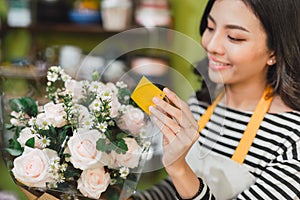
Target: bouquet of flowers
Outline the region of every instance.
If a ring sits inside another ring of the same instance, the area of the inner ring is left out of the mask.
[[[48,69],[46,90],[49,101],[45,105],[40,105],[30,97],[25,97],[10,99],[8,103],[11,109],[10,123],[6,125],[6,134],[12,134],[10,138],[6,149],[10,156],[10,165],[11,173],[17,184],[34,194],[38,192],[49,194],[60,199],[68,199],[72,196],[76,199],[125,199],[133,192],[135,185],[126,183],[137,183],[143,162],[149,154],[150,143],[147,137],[147,132],[153,127],[142,110],[137,107],[130,97],[130,90],[124,82],[110,83],[104,83],[98,80],[100,74],[94,73],[91,81],[78,81],[73,79],[59,67],[53,66]]]

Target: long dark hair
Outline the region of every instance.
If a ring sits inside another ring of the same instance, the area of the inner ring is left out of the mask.
[[[295,110],[300,110],[300,0],[241,0],[253,11],[260,21],[267,35],[267,47],[275,52],[276,64],[269,67],[267,78],[268,83],[274,88],[274,93],[280,95],[285,104]],[[200,35],[202,36],[207,26],[207,18],[213,5],[216,0],[209,0],[201,20],[200,27],[199,26]]]

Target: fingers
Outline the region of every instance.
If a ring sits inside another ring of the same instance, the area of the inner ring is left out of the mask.
[[[174,137],[178,136],[178,139],[182,141],[183,143],[190,144],[194,142],[196,137],[199,135],[197,131],[198,129],[196,121],[194,119],[193,123],[188,123],[185,126],[178,124],[178,122],[174,120],[167,115],[163,112],[156,108],[152,106],[149,108],[152,115],[151,119],[152,118],[158,127],[169,142],[173,140],[175,138]]]
[[[179,132],[181,128],[177,123],[177,122],[172,119],[162,112],[156,108],[152,106],[149,109],[152,114],[152,118],[158,127],[164,134],[169,139],[175,135]]]
[[[186,128],[191,128],[191,127],[195,129],[199,126],[198,125],[195,121],[194,117],[191,112],[187,104],[183,101],[173,92],[167,88],[164,88],[164,93],[165,91],[166,96],[170,102],[170,103],[160,99],[160,98],[155,97],[154,96],[153,101],[157,107],[159,109],[168,114],[172,118],[176,120],[176,121],[181,127]]]

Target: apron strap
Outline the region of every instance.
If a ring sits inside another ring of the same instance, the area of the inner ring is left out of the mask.
[[[263,120],[265,115],[269,109],[273,99],[274,98],[270,95],[272,91],[272,88],[268,85],[265,89],[263,94],[258,103],[255,109],[245,130],[239,144],[238,145],[231,159],[241,164],[243,163],[246,156],[253,142],[260,125]],[[215,100],[207,109],[206,111],[201,117],[198,122],[198,126],[199,126],[198,130],[199,134],[200,132],[206,125],[214,111],[215,108],[223,96],[222,92]]]

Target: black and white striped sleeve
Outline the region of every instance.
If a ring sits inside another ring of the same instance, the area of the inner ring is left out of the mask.
[[[148,189],[144,191],[140,192],[138,192],[131,197],[135,200],[185,200],[215,200],[215,197],[214,197],[206,183],[204,182],[199,178],[200,182],[200,187],[196,195],[190,199],[182,199],[176,191],[176,190],[173,184],[169,178],[168,178]]]
[[[289,199],[293,200],[296,199],[300,199],[300,134],[298,131],[298,140],[290,140],[291,144],[286,150],[285,148],[285,153],[280,155],[266,166],[262,171],[262,172],[257,178],[254,184],[248,189],[239,194],[237,199],[243,200],[246,199],[256,200],[257,199],[269,199],[276,200]],[[286,144],[282,144],[283,146]]]

